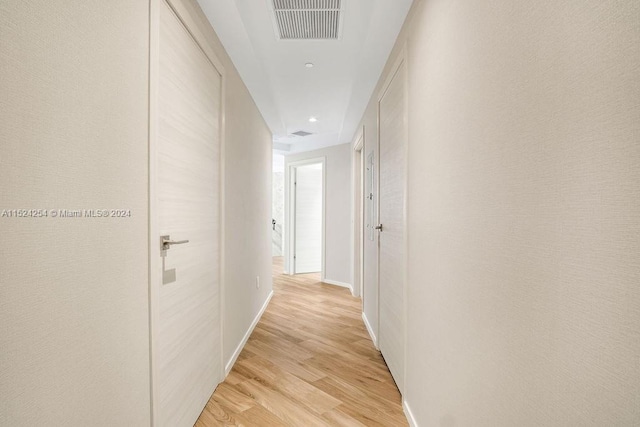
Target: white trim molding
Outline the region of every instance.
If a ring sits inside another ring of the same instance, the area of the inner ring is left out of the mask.
[[[407,399],[403,399],[403,410],[404,412],[410,427],[418,427],[418,425],[412,412],[406,400]]]
[[[260,320],[262,316],[269,304],[275,292],[271,291],[262,307],[245,334],[242,340],[237,347],[230,359],[225,366],[225,377],[229,374],[234,365],[252,333]]]
[[[326,278],[321,280],[321,282],[326,284],[338,286],[348,288],[351,292],[353,296],[354,291],[352,285],[348,283],[344,282],[336,281],[328,279],[327,280]]]
[[[364,312],[362,312],[362,318],[366,328],[371,338],[376,349],[379,350],[377,338]]]

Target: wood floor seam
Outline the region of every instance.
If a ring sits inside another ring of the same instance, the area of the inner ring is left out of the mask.
[[[218,386],[196,423],[196,427],[225,426],[269,427],[346,426],[350,427],[367,426],[401,427],[409,425],[402,409],[401,396],[382,357],[372,342],[361,317],[361,300],[352,296],[347,288],[321,283],[319,274],[283,275],[283,257],[274,257],[273,298],[254,330],[225,381]]]

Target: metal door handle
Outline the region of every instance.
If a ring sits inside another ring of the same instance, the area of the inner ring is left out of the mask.
[[[174,241],[170,239],[170,235],[163,235],[165,236],[161,236],[161,248],[162,250],[166,250],[170,249],[171,245],[180,244],[184,244],[189,242],[189,240],[184,240]]]
[[[378,225],[373,228],[377,230],[383,231],[383,226],[382,224],[378,224]]]

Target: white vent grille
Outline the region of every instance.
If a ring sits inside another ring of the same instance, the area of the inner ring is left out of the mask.
[[[285,40],[339,39],[342,0],[273,0],[275,19],[279,38]]]

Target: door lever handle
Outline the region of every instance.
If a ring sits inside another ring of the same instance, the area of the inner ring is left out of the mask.
[[[379,224],[375,226],[374,229],[378,230],[383,231],[383,225],[381,224]]]
[[[163,235],[165,236],[161,236],[161,248],[162,250],[166,250],[170,249],[171,245],[180,244],[184,244],[189,242],[189,240],[181,240],[175,241],[170,239],[170,235]]]

